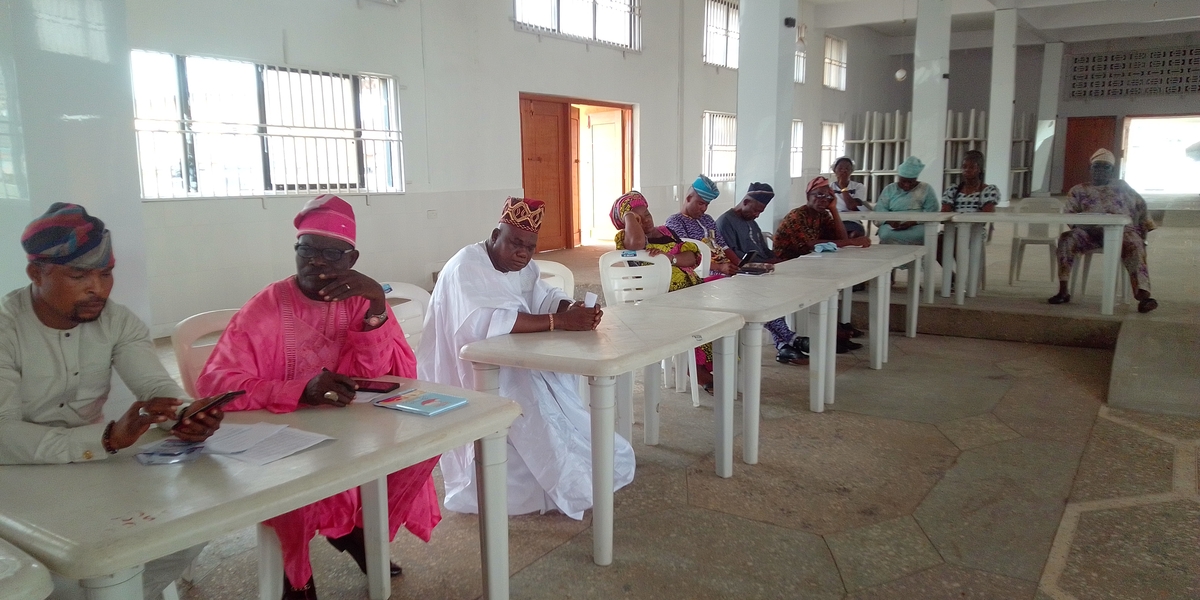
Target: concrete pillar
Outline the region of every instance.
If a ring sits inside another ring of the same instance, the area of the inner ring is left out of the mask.
[[[995,185],[1000,189],[1001,205],[1007,205],[1011,194],[1011,166],[1015,89],[1017,20],[1017,10],[1009,8],[995,11],[992,56],[988,135],[985,171],[988,183]]]
[[[1032,170],[1032,196],[1047,196],[1051,195],[1053,151],[1055,140],[1064,44],[1060,42],[1044,44],[1042,72]]]
[[[26,260],[17,243],[31,212],[27,186],[25,179],[24,155],[19,108],[16,102],[16,76],[14,58],[15,47],[11,28],[11,3],[7,0],[0,0],[0,248],[4,249],[0,254],[0,294],[27,284],[28,279],[24,272]]]
[[[740,5],[740,39],[738,80],[736,177],[733,201],[739,203],[751,181],[769,182],[784,201],[772,202],[758,220],[760,227],[771,232],[786,213],[788,206],[786,197],[791,181],[789,168],[794,85],[794,60],[796,45],[796,28],[785,26],[785,19],[797,19],[798,5],[794,0],[754,0]]]
[[[113,299],[127,306],[148,323],[150,319],[142,207],[133,119],[133,104],[130,68],[130,44],[126,30],[125,0],[62,0],[50,3],[27,0],[0,0],[10,25],[16,90],[7,100],[18,105],[27,175],[28,209],[23,215],[20,206],[5,213],[3,221],[15,220],[22,226],[57,201],[79,203],[105,222],[112,235],[117,263]],[[0,240],[5,255],[20,252],[15,239]]]
[[[951,30],[951,0],[919,0],[917,12],[917,25],[914,49],[912,119],[913,117],[911,153],[927,164],[920,179],[931,185],[940,197],[943,185],[945,146],[945,123],[948,103],[949,61]]]

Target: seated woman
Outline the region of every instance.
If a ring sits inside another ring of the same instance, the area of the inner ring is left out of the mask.
[[[831,189],[837,198],[836,208],[839,213],[870,210],[870,206],[866,202],[866,189],[863,183],[851,180],[850,177],[855,168],[854,162],[851,158],[843,156],[835,160],[831,168],[834,177],[830,182]],[[865,227],[860,221],[842,221],[849,238],[862,237],[866,235]]]
[[[819,176],[808,183],[807,190],[807,204],[790,211],[779,225],[774,240],[774,247],[777,259],[788,260],[811,252],[817,244],[831,242],[839,247],[848,246],[870,247],[870,237],[849,238],[840,216],[828,178]]]
[[[926,165],[915,156],[909,156],[899,167],[897,181],[885,187],[880,193],[874,210],[881,212],[915,211],[934,212],[939,211],[939,203],[936,195],[931,186],[916,179]],[[898,244],[919,245],[924,243],[924,224],[912,221],[888,221],[879,227],[880,244]]]
[[[669,292],[697,285],[704,282],[694,270],[701,264],[700,249],[693,242],[684,242],[665,226],[655,226],[645,197],[637,191],[632,191],[615,200],[610,215],[612,223],[617,230],[614,241],[617,250],[645,250],[652,256],[667,255],[672,265]],[[706,344],[696,349],[697,381],[709,392],[712,388],[712,344]]]
[[[975,212],[994,212],[1000,197],[1000,192],[996,186],[984,183],[983,174],[984,154],[977,150],[970,150],[964,154],[961,164],[961,180],[950,186],[944,191],[941,202],[941,211],[966,213]],[[939,233],[937,259],[941,264],[943,236]]]

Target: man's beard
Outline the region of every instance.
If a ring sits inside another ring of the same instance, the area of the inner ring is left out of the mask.
[[[70,320],[76,323],[87,323],[96,321],[101,317],[106,306],[107,301],[105,300],[99,311],[96,311],[94,316],[85,317],[81,314],[81,310],[79,306],[74,307],[70,316]]]

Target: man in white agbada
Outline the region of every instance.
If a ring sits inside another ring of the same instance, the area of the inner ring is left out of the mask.
[[[540,201],[509,198],[499,225],[488,240],[462,248],[443,268],[434,291],[417,355],[419,379],[474,389],[474,374],[471,363],[458,358],[461,347],[472,342],[504,334],[559,330],[585,331],[595,329],[603,315],[598,308],[587,308],[540,280],[540,271],[532,259],[545,206]],[[578,395],[578,376],[503,367],[499,371],[499,395],[519,402],[523,414],[512,424],[508,439],[508,513],[513,515],[558,510],[574,519],[582,519],[584,511],[593,505],[590,430],[590,413]],[[454,512],[478,513],[473,448],[468,445],[442,455],[440,463],[446,487],[445,507]],[[620,489],[634,479],[635,459],[629,442],[615,435],[614,489]]]

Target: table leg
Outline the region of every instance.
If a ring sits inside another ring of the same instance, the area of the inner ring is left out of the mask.
[[[763,323],[746,323],[740,333],[741,353],[745,378],[743,386],[743,459],[746,464],[758,464],[758,450],[761,378],[761,367]]]
[[[273,528],[261,522],[256,526],[257,542],[257,555],[259,582],[259,600],[278,600],[283,592],[283,581],[284,574],[281,544]]]
[[[868,338],[870,362],[869,367],[876,370],[881,369],[883,362],[881,347],[882,340],[886,338],[887,332],[882,330],[883,325],[881,317],[881,309],[883,304],[884,288],[890,285],[890,273],[871,279],[868,283],[869,316],[868,331]]]
[[[498,394],[499,390],[499,366],[484,363],[472,362],[474,374],[474,382],[476,391],[484,392],[494,394]]]
[[[826,357],[823,362],[825,377],[823,388],[823,404],[830,405],[834,404],[836,369],[836,348],[838,325],[837,319],[833,317],[837,314],[838,295],[834,294],[825,301],[828,305],[827,313],[828,315],[825,334],[825,347]]]
[[[976,297],[980,286],[980,279],[982,276],[983,267],[982,263],[983,245],[986,234],[986,226],[983,224],[972,224],[970,231],[969,252],[970,257],[969,272],[967,290],[967,295],[972,298]]]
[[[908,304],[906,314],[906,336],[912,338],[916,336],[918,320],[918,313],[920,298],[918,289],[914,286],[910,286],[908,292]],[[911,275],[913,280],[920,280],[921,260],[917,259],[912,261],[909,266]]]
[[[841,306],[839,320],[840,323],[850,323],[852,319],[852,301],[853,287],[847,287],[841,291]]]
[[[384,600],[391,596],[390,555],[388,543],[388,493],[387,478],[385,477],[359,485],[367,562],[368,596],[371,600]]]
[[[507,511],[507,429],[484,437],[474,442],[478,505],[480,509],[479,521],[484,598],[491,600],[507,600],[509,596],[509,549]]]
[[[716,437],[715,452],[716,474],[720,477],[727,478],[733,475],[733,417],[736,379],[738,339],[736,333],[714,340],[714,388],[716,404],[714,414]]]
[[[882,335],[880,349],[883,363],[887,363],[889,359],[890,339],[891,290],[890,279],[890,275],[885,278],[881,278],[882,301],[880,308],[880,319],[882,323],[881,330]]]
[[[956,236],[957,228],[955,224],[947,222],[943,230],[944,234],[942,249],[942,274],[941,297],[946,298],[951,297],[952,291],[952,280],[955,267],[955,260]],[[933,265],[926,265],[931,269]]]
[[[614,513],[613,503],[614,485],[614,420],[615,376],[589,377],[591,404],[591,435],[592,451],[594,564],[601,566],[611,565],[613,558],[613,535]]]
[[[1104,229],[1103,276],[1103,286],[1101,298],[1101,315],[1110,315],[1114,314],[1115,293],[1119,267],[1124,225],[1105,225]],[[1138,290],[1134,290],[1135,295]]]
[[[80,585],[85,589],[85,599],[90,600],[143,600],[143,576],[144,566],[139,566],[123,570],[113,574],[99,577],[81,580]]]
[[[616,430],[626,441],[632,441],[632,430],[633,420],[632,399],[634,383],[634,375],[632,371],[617,376],[616,383]]]
[[[955,258],[956,272],[954,289],[955,305],[964,305],[970,262],[969,258],[970,234],[971,223],[956,223],[956,245]]]
[[[938,223],[930,222],[924,225],[924,242],[925,254],[923,258],[925,265],[925,278],[920,277],[915,273],[910,273],[910,286],[914,286],[914,282],[920,282],[924,289],[924,302],[933,304],[934,298],[934,285],[933,266],[936,262]]]
[[[827,345],[829,315],[828,314],[828,305],[824,300],[809,306],[807,312],[810,356],[809,372],[810,388],[809,392],[810,410],[814,412],[823,412],[824,406],[826,375],[825,362],[828,358]]]
[[[660,423],[659,406],[661,397],[662,369],[658,362],[644,367],[644,444],[650,446],[658,444]]]

